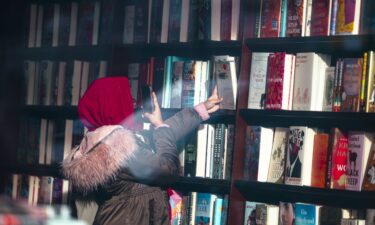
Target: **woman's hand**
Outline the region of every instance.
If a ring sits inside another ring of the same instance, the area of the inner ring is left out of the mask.
[[[212,113],[216,111],[220,108],[220,102],[222,102],[223,98],[221,97],[219,98],[217,91],[217,86],[214,87],[212,94],[204,103],[205,106],[208,113]]]
[[[153,126],[157,127],[163,124],[164,122],[162,118],[161,112],[157,99],[155,92],[152,92],[152,98],[154,107],[154,111],[151,113],[149,113],[145,112],[144,115],[150,122]]]

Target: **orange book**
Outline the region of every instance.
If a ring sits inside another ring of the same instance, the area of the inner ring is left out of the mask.
[[[323,133],[319,134],[314,135],[313,156],[312,168],[311,185],[312,187],[325,188],[326,182],[327,158],[328,148],[329,134]]]
[[[362,190],[369,191],[375,191],[375,145],[373,142],[367,161],[366,169],[364,175],[362,186]]]

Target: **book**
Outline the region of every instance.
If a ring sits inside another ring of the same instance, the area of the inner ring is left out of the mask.
[[[198,192],[196,197],[196,201],[195,216],[194,220],[196,224],[208,224],[212,223],[212,218],[211,214],[213,213],[213,208],[214,200],[216,199],[216,195],[215,195],[208,193],[202,193]]]
[[[262,0],[261,11],[261,18],[260,33],[260,37],[264,38],[265,37],[278,37],[280,28],[280,23],[281,5],[281,1],[267,0]]]
[[[124,19],[123,38],[122,42],[125,44],[129,44],[134,43],[134,37],[135,17],[135,3],[132,1],[126,1],[128,2],[124,2]]]
[[[327,67],[325,73],[325,78],[324,76],[325,81],[324,92],[323,103],[322,110],[325,111],[332,111],[333,109],[333,101],[334,87],[335,71],[335,67]]]
[[[326,187],[333,189],[345,189],[346,179],[346,171],[348,152],[348,135],[337,128],[333,128],[331,131],[331,138],[328,155],[327,162],[328,162],[327,167],[327,176],[326,183],[327,181]]]
[[[313,36],[328,36],[330,33],[331,18],[332,4],[332,0],[313,0],[312,3],[311,24],[311,31],[310,35]]]
[[[360,106],[360,101],[362,74],[363,58],[344,58],[343,61],[344,65],[343,68],[342,83],[343,81],[342,88],[343,86],[342,93],[342,98],[340,111],[347,112],[347,111],[352,112],[359,112]]]
[[[325,188],[326,183],[327,161],[328,152],[329,138],[329,134],[323,133],[318,133],[314,135],[313,152],[312,164],[311,185],[312,187]]]
[[[283,202],[279,202],[279,225],[294,225],[295,217],[295,203]]]
[[[267,181],[267,182],[278,183],[284,183],[284,182],[285,161],[287,142],[288,138],[289,130],[288,128],[276,127],[274,133],[273,143],[272,146],[271,155],[268,172]]]
[[[291,109],[291,98],[293,91],[293,86],[294,74],[293,70],[295,61],[294,60],[294,56],[290,54],[286,54],[285,52],[279,52],[275,53],[270,53],[268,60],[267,76],[266,85],[266,90],[265,109]]]
[[[300,185],[305,185],[310,186],[311,182],[312,159],[313,157],[313,142],[315,130],[311,128],[299,126],[289,126],[288,144],[286,157],[285,180],[285,184]]]
[[[296,37],[305,36],[305,32],[306,26],[305,27],[306,20],[307,4],[308,0],[290,0],[292,1],[288,1],[287,12],[287,21],[286,36],[289,37]]]
[[[368,157],[366,164],[366,168],[364,174],[364,176],[362,184],[362,190],[366,190],[371,191],[375,190],[375,144],[372,144],[371,150]]]
[[[359,32],[359,22],[360,16],[361,0],[352,1],[338,0],[336,26],[336,30],[335,34],[338,35],[358,34]]]
[[[251,62],[251,66],[249,86],[248,104],[248,108],[255,109],[263,109],[264,107],[265,96],[266,88],[266,82],[268,59],[269,53],[252,52]]]
[[[28,36],[28,42],[27,47],[35,47],[36,41],[37,19],[38,9],[38,5],[36,4],[30,4],[29,9],[29,24],[28,29],[29,27]]]
[[[245,206],[244,221],[244,225],[256,225],[256,202],[246,201],[245,202]]]
[[[362,187],[362,183],[364,179],[365,172],[367,160],[369,157],[369,153],[371,148],[371,144],[374,138],[368,133],[362,132],[357,132],[349,131],[348,134],[348,155],[347,159],[346,180],[345,189],[349,190],[360,191]]]
[[[314,205],[310,204],[296,203],[295,206],[295,225],[310,225],[308,224],[316,225],[320,224],[319,221],[319,208],[321,207]]]

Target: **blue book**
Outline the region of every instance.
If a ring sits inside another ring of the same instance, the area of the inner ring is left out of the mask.
[[[296,203],[295,206],[295,225],[317,225],[319,216],[318,217],[319,207],[311,204]]]

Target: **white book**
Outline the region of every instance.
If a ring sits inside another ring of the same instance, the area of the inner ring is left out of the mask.
[[[40,177],[36,176],[34,176],[34,182],[33,195],[33,199],[32,204],[33,206],[37,206],[38,201],[38,197],[40,185]]]
[[[47,134],[47,130],[48,120],[44,118],[42,119],[41,120],[39,144],[39,164],[45,164],[46,160],[45,161],[46,153],[46,148]]]
[[[297,53],[296,57],[295,70],[294,82],[293,95],[293,103],[292,110],[316,110],[317,106],[315,105],[319,89],[321,93],[322,86],[320,90],[318,86],[319,79],[320,65],[319,60],[320,62],[319,56],[313,52],[308,53]]]
[[[208,137],[208,124],[201,124],[198,129],[197,136],[197,147],[196,166],[196,172],[195,176],[198,177],[205,177],[206,169],[206,156]]]
[[[73,131],[73,120],[68,119],[65,121],[65,125],[64,142],[64,151],[63,158],[65,159],[70,153],[72,149],[72,145]]]
[[[188,40],[188,26],[189,22],[190,0],[182,0],[181,18],[180,29],[180,42],[187,42]]]
[[[304,27],[305,25],[305,30],[304,34],[301,35],[304,36],[310,36],[311,28],[311,22],[312,8],[312,4],[313,0],[303,0],[308,2],[305,3],[307,4],[306,7],[306,12],[305,16],[306,15],[305,23]]]
[[[197,60],[194,67],[195,71],[194,72],[195,76],[194,83],[195,81],[194,88],[194,105],[196,105],[200,103],[201,102],[200,97],[202,85],[206,84],[205,83],[202,79],[203,78],[202,73],[202,61]]]
[[[28,189],[29,187],[28,191],[29,195],[28,193],[28,200],[27,202],[29,206],[32,206],[33,205],[34,189],[35,176],[31,176],[31,174],[28,179],[29,184],[28,185]]]
[[[21,175],[19,174],[13,174],[12,177],[12,191],[11,198],[14,200],[16,200],[18,196],[18,193],[20,188],[21,182],[20,184],[21,180]]]
[[[220,41],[220,35],[221,17],[221,1],[211,1],[211,40],[216,41]]]
[[[71,8],[70,25],[69,37],[68,46],[72,46],[76,45],[77,33],[78,14],[78,3],[76,2],[72,2]]]
[[[91,45],[96,45],[98,44],[99,32],[100,16],[100,7],[101,9],[100,1],[96,1],[95,4],[94,9],[93,24],[92,41]]]
[[[36,4],[30,4],[30,9],[29,26],[29,30],[28,43],[28,47],[35,47],[36,37],[36,32],[37,28],[36,27],[37,23],[37,19],[38,5]]]
[[[42,38],[43,22],[43,18],[44,6],[42,5],[38,5],[37,21],[36,28],[36,32],[35,47],[41,47]]]
[[[214,136],[215,130],[214,125],[210,124],[208,124],[207,138],[206,153],[206,160],[205,165],[206,163],[205,170],[205,177],[208,178],[212,178],[213,164],[213,158],[214,140]]]
[[[57,94],[56,105],[60,106],[64,104],[64,86],[65,80],[66,64],[68,63],[64,62],[59,62],[58,65],[57,83]]]
[[[265,92],[266,85],[267,71],[268,59],[269,53],[254,52],[253,54],[252,52],[251,64],[250,79],[249,84],[248,107],[248,108],[253,109],[260,109],[264,108]],[[263,104],[262,102],[263,99]]]
[[[323,111],[324,93],[325,92],[321,90],[324,90],[326,81],[325,76],[326,68],[328,68],[330,64],[332,58],[328,55],[322,54],[317,54],[318,58],[318,67],[316,71],[313,76],[318,81],[314,82],[316,83],[316,87],[311,89],[313,90],[314,96],[316,96],[314,106],[315,104],[315,108],[312,110],[319,111]]]
[[[285,156],[289,131],[289,128],[277,127],[275,129],[272,146],[269,165],[267,180],[267,182],[278,183],[283,183],[284,174]]]
[[[274,131],[273,128],[270,128],[260,127],[260,131],[259,135],[260,139],[259,148],[258,172],[257,181],[262,182],[267,182],[267,178],[269,169],[269,165],[271,156],[272,147]]]
[[[334,85],[335,71],[335,67],[327,67],[325,71],[324,76],[325,82],[324,89],[323,94],[324,92],[323,100],[322,111],[332,111],[333,109],[333,97]]]
[[[164,0],[163,3],[163,8],[162,21],[161,38],[161,43],[167,43],[168,41],[168,34],[169,18],[170,0]]]
[[[73,74],[72,81],[72,90],[71,88],[72,94],[71,105],[78,105],[78,101],[80,96],[80,84],[82,68],[82,62],[77,60],[74,60]]]
[[[208,92],[209,78],[209,61],[202,61],[201,69],[200,76],[201,74],[200,91],[199,98],[199,102],[203,102],[203,101],[207,100],[208,96]]]
[[[135,15],[135,5],[126,5],[125,8],[124,24],[123,43],[125,44],[129,44],[134,43],[134,39]]]
[[[238,40],[239,29],[240,19],[240,5],[241,1],[237,0],[232,0],[232,9],[231,16],[232,14],[231,21],[231,40]]]
[[[54,146],[53,142],[54,140],[53,135],[54,137],[54,129],[55,124],[53,120],[48,120],[47,124],[47,128],[46,145],[46,149],[45,164],[47,165],[51,165],[52,163],[53,146]]]
[[[52,47],[54,47],[58,46],[59,40],[59,33],[60,15],[60,4],[55,3],[54,6],[54,11],[53,24],[52,41]]]

